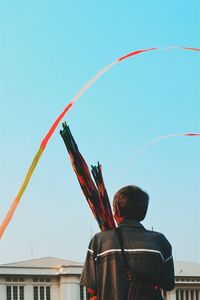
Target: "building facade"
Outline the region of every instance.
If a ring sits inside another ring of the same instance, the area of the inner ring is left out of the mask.
[[[14,263],[1,265],[0,268],[0,300],[68,300],[66,299],[75,300],[86,300],[87,298],[85,289],[81,288],[79,282],[83,264],[75,262],[52,257],[47,257],[40,259],[36,259]]]
[[[0,300],[87,300],[88,298],[85,288],[81,287],[79,282],[83,264],[77,262],[51,257],[45,257],[47,258],[36,259],[8,264],[0,265]],[[200,300],[200,264],[185,262],[175,262],[176,285],[173,291],[162,294],[166,300]]]

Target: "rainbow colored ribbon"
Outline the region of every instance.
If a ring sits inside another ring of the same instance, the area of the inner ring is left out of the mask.
[[[126,59],[139,54],[146,52],[158,50],[160,49],[167,50],[179,49],[184,50],[195,51],[199,52],[200,50],[199,48],[187,47],[181,47],[174,46],[170,47],[154,48],[143,49],[137,50],[127,54],[117,59],[102,69],[83,86],[72,99],[55,121],[42,141],[38,150],[30,166],[20,189],[17,195],[11,205],[3,221],[0,226],[0,239],[2,238],[3,234],[11,219],[17,207],[26,188],[29,182],[34,170],[36,167],[39,160],[47,145],[47,144],[54,132],[60,122],[65,115],[77,100],[108,70],[118,63]]]

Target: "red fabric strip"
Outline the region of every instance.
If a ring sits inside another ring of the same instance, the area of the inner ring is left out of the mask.
[[[127,58],[141,53],[144,52],[150,51],[157,50],[157,48],[149,48],[147,49],[143,49],[132,52],[126,55],[119,58],[118,61],[121,61]]]
[[[186,50],[199,51],[200,51],[200,49],[198,48],[186,47],[182,47],[182,49]]]
[[[185,136],[200,136],[200,133],[185,133],[187,134],[182,134]]]
[[[73,104],[71,101],[59,116],[56,120],[51,127],[49,131],[45,137],[42,141],[40,146],[42,149],[46,149],[45,148],[48,142],[55,130],[59,123],[66,113],[73,105]]]

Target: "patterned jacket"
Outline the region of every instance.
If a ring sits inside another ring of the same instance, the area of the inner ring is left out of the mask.
[[[170,244],[163,234],[157,232],[146,230],[138,221],[124,220],[119,226],[122,231],[125,252],[134,275],[139,281],[153,285],[158,285],[164,290],[168,291],[174,289],[174,267],[171,246]],[[94,237],[90,242],[81,278],[81,285],[97,290],[98,300],[126,300],[127,282],[122,259],[121,250],[115,230],[109,230],[109,231],[98,233]],[[138,299],[141,300],[153,300],[162,299],[161,295],[155,299],[146,294],[145,289],[142,290]]]

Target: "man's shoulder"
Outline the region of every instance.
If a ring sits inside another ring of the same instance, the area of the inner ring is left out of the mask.
[[[163,233],[155,231],[150,230],[146,230],[146,234],[149,235],[149,239],[151,239],[151,241],[159,244],[163,246],[164,247],[171,248],[171,245],[169,241]]]
[[[116,246],[117,240],[116,234],[114,229],[112,229],[104,232],[100,232],[95,234],[91,241],[89,245],[89,249],[93,251],[93,252],[97,254],[98,253],[105,251],[111,248],[113,248],[113,246]]]
[[[162,233],[157,231],[145,229],[146,233],[150,235],[152,235],[152,237],[156,237],[166,239],[165,235]]]
[[[109,238],[111,238],[114,234],[115,236],[115,229],[111,229],[103,232],[99,232],[94,235],[93,239],[97,240],[98,241],[103,240]]]

